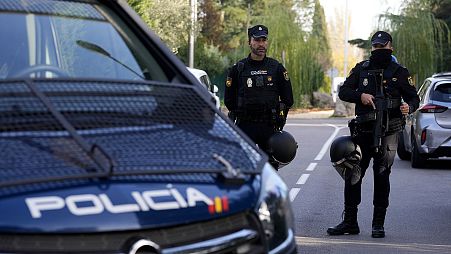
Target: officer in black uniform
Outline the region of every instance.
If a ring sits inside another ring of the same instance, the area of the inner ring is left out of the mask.
[[[274,133],[281,130],[284,126],[289,108],[293,105],[293,97],[291,83],[287,72],[283,65],[274,59],[266,56],[268,44],[268,28],[263,25],[257,25],[248,29],[248,41],[251,51],[247,58],[242,59],[229,69],[225,86],[224,102],[229,111],[229,117],[263,150],[268,153],[268,147],[267,142]],[[272,162],[273,166],[277,169],[278,166],[276,162]]]
[[[339,92],[339,98],[344,101],[355,103],[355,108],[357,131],[353,136],[356,144],[361,147],[362,157],[360,162],[361,174],[360,181],[354,184],[345,181],[344,196],[344,220],[336,226],[328,229],[327,233],[331,235],[356,234],[360,232],[357,221],[357,208],[361,201],[361,183],[372,157],[373,159],[374,189],[373,204],[372,237],[378,238],[385,237],[384,222],[387,208],[389,204],[389,198],[390,186],[389,177],[396,152],[398,132],[403,128],[404,124],[403,116],[415,111],[419,105],[419,98],[413,82],[408,70],[392,60],[392,37],[388,32],[378,31],[371,37],[372,49],[370,59],[359,63],[352,69]],[[376,86],[375,82],[383,85],[387,106],[384,112],[384,118],[388,124],[385,129],[385,134],[382,138],[380,148],[377,152],[373,147],[373,130],[374,126]],[[374,70],[383,70],[382,81],[381,76],[373,75]]]

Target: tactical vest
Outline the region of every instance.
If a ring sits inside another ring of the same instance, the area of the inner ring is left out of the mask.
[[[246,60],[239,62],[237,66],[238,70],[239,85],[238,94],[238,110],[243,115],[256,115],[254,116],[270,115],[272,110],[278,106],[279,98],[279,93],[276,74],[278,63],[276,60],[267,57],[264,64],[259,67],[251,66]]]
[[[369,61],[365,61],[362,65],[362,68],[359,74],[359,82],[358,86],[357,91],[375,96],[376,96],[376,89],[377,85],[381,82],[380,78],[370,73],[369,65]],[[383,72],[383,78],[382,85],[383,83],[386,98],[393,99],[392,101],[399,107],[400,103],[400,96],[393,96],[392,90],[398,88],[397,79],[393,77],[400,67],[398,63],[391,62],[387,68]],[[373,111],[371,106],[365,106],[360,103],[357,103],[356,108],[356,114],[360,115],[371,112]],[[394,104],[394,109],[396,106]]]

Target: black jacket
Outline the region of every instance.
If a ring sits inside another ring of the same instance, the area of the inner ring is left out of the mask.
[[[238,101],[240,96],[244,96],[241,93],[243,87],[247,85],[240,76],[242,72],[252,72],[252,75],[264,77],[265,82],[271,82],[276,86],[280,102],[284,103],[287,108],[290,108],[293,104],[292,86],[287,72],[283,65],[278,62],[274,59],[266,57],[261,61],[252,60],[249,55],[248,57],[241,60],[229,69],[226,81],[225,87],[224,102],[229,111],[234,111],[238,109]]]
[[[363,105],[361,101],[361,96],[362,92],[358,90],[360,84],[364,81],[361,76],[362,71],[369,70],[373,70],[377,69],[370,61],[366,60],[359,63],[352,69],[339,91],[339,98],[344,101],[354,103],[356,104],[355,113],[357,115],[362,115],[372,111],[373,110],[371,105]],[[404,67],[395,63],[391,63],[397,65],[397,70],[389,80],[384,79],[387,84],[386,93],[393,99],[402,99],[410,106],[410,112],[414,112],[419,106],[419,98],[411,76],[408,70]],[[389,114],[391,119],[396,118],[401,118],[402,114],[399,108],[395,108],[390,110]]]

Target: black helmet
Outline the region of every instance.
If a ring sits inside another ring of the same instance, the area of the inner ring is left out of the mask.
[[[333,165],[336,170],[345,181],[351,180],[351,184],[355,184],[360,180],[361,172],[359,164],[362,156],[361,150],[359,146],[354,143],[351,136],[341,136],[333,141],[330,148],[330,155],[331,161]]]
[[[268,141],[268,148],[267,152],[273,159],[279,163],[283,164],[287,164],[291,162],[295,158],[297,147],[298,147],[297,143],[292,135],[285,131],[278,131],[271,136]]]

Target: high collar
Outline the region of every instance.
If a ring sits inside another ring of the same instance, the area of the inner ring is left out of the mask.
[[[266,54],[262,60],[253,60],[251,57],[251,55],[250,52],[247,58],[248,63],[255,66],[259,66],[265,64],[267,60],[267,58]]]

